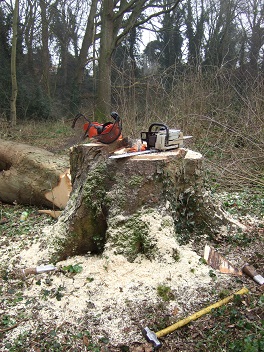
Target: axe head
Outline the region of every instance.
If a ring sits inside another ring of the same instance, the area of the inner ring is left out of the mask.
[[[159,349],[162,345],[162,344],[158,339],[156,333],[151,330],[147,327],[146,327],[142,329],[142,333],[145,338],[148,342],[152,343],[154,350],[155,350]]]

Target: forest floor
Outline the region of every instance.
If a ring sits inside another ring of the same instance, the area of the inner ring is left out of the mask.
[[[208,266],[203,259],[204,245],[209,244],[240,270],[245,263],[252,264],[263,277],[264,271],[264,200],[263,187],[249,186],[239,190],[235,189],[212,188],[212,197],[221,202],[223,208],[247,227],[247,231],[231,230],[226,229],[216,238],[204,237],[180,246],[178,261],[173,265],[162,262],[150,262],[141,257],[133,263],[129,263],[121,256],[94,256],[88,255],[69,258],[63,262],[55,263],[57,270],[47,273],[22,277],[20,270],[25,268],[48,263],[38,261],[47,236],[52,236],[52,225],[57,221],[38,212],[39,208],[27,205],[0,203],[0,342],[0,351],[97,351],[152,352],[152,345],[146,342],[141,331],[146,326],[156,332],[246,287],[250,293],[243,295],[236,295],[232,301],[161,338],[162,346],[159,351],[212,351],[256,352],[264,350],[264,296],[260,286],[246,275],[236,276],[221,273]],[[67,153],[69,146],[72,142],[72,131],[62,124],[50,127],[46,126],[22,127],[13,134],[0,135],[0,138],[10,139],[44,148],[59,153]],[[29,214],[25,222],[20,222],[20,216],[24,210]]]

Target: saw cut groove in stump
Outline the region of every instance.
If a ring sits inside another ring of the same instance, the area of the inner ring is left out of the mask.
[[[203,159],[202,154],[182,148],[154,154],[147,154],[121,159],[108,159],[115,147],[98,143],[90,143],[75,146],[71,148],[70,157],[70,163],[73,188],[70,198],[64,211],[54,228],[55,236],[49,246],[53,260],[62,260],[68,257],[89,252],[96,254],[109,251],[124,255],[132,261],[142,254],[150,259],[156,257],[159,251],[161,258],[164,249],[159,243],[161,238],[165,233],[160,230],[165,228],[166,235],[164,239],[168,244],[166,251],[170,251],[172,258],[177,252],[177,244],[186,243],[195,237],[205,233],[214,236],[224,224],[229,227],[230,223],[222,209],[216,206],[204,191],[203,168]]]

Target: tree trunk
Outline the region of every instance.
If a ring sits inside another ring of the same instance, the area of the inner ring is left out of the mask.
[[[16,0],[15,5],[13,17],[13,23],[12,28],[13,32],[12,41],[11,62],[11,72],[12,90],[10,106],[10,114],[11,126],[15,126],[17,122],[16,106],[17,96],[17,90],[18,90],[17,86],[16,65],[16,58],[17,42],[18,20],[19,4],[18,0]]]
[[[34,34],[35,26],[36,8],[37,4],[29,1],[28,3],[27,1],[27,15],[25,29],[25,33],[24,35],[27,53],[27,68],[33,75],[35,74],[35,70],[34,55],[33,46]]]
[[[44,88],[47,95],[50,99],[50,71],[49,73],[50,63],[49,42],[49,16],[47,12],[47,4],[44,0],[40,0],[41,18],[41,26],[42,31],[41,36],[42,48],[41,52],[42,62],[42,75]]]
[[[106,115],[108,115],[111,110],[111,59],[114,47],[114,26],[113,19],[114,15],[113,10],[113,0],[103,0],[102,20],[102,24],[100,46],[99,66],[98,71],[99,74],[98,79],[98,97],[96,113],[97,119],[101,120]]]
[[[98,0],[92,0],[91,7],[90,5],[90,10],[87,22],[86,29],[83,39],[78,60],[78,65],[76,71],[76,83],[78,87],[80,87],[82,82],[83,77],[84,69],[87,63],[87,59],[88,51],[92,44],[94,40],[94,24],[96,13],[97,8]]]
[[[71,189],[71,183],[69,175],[69,162],[68,157],[57,156],[52,153],[42,149],[9,141],[0,140],[0,200],[7,203],[12,203],[16,202],[22,204],[38,205],[53,208],[64,208],[68,200]]]
[[[85,67],[88,61],[87,59],[88,51],[94,41],[95,29],[94,31],[95,23],[95,19],[98,1],[99,0],[93,0],[90,6],[90,10],[87,22],[86,28],[81,47],[80,52],[78,59],[78,63],[76,69],[75,78],[72,91],[71,106],[71,110],[76,111],[76,107],[80,107],[81,89],[85,71]]]
[[[177,247],[176,243],[186,243],[200,234],[215,235],[223,225],[230,223],[224,212],[218,207],[206,196],[203,188],[202,155],[198,153],[181,149],[154,154],[136,156],[123,159],[109,159],[109,146],[97,144],[85,144],[73,147],[70,154],[71,172],[73,184],[73,191],[65,209],[54,228],[53,234],[49,248],[51,258],[53,262],[64,259],[70,256],[84,254],[88,252],[95,253],[111,251],[122,254],[132,261],[136,259],[138,255],[144,255],[150,259],[160,254],[165,250],[170,251],[172,256]],[[164,249],[159,246],[160,236],[165,236],[168,248]]]

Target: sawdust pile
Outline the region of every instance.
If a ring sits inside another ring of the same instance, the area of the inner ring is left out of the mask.
[[[87,320],[87,328],[98,337],[107,336],[112,344],[128,343],[138,341],[144,341],[140,328],[141,322],[133,320],[133,311],[147,305],[154,305],[163,300],[157,293],[158,286],[170,287],[173,297],[165,303],[168,314],[177,317],[186,315],[199,297],[199,303],[210,299],[210,286],[215,284],[214,278],[210,274],[210,268],[204,264],[199,255],[187,245],[181,246],[177,245],[179,257],[177,261],[170,259],[170,251],[161,251],[163,257],[151,261],[146,259],[143,255],[139,255],[134,262],[130,262],[121,255],[115,255],[111,249],[106,250],[103,255],[99,256],[86,255],[73,257],[55,264],[58,271],[27,277],[23,287],[23,299],[13,307],[12,315],[17,316],[21,310],[34,311],[25,322],[5,335],[5,340],[12,341],[22,332],[33,328],[37,320],[46,326],[55,322],[58,326],[69,322],[78,324],[80,320]],[[0,249],[2,262],[8,266],[10,271],[14,269],[32,267],[48,263],[45,259],[45,240],[52,235],[54,228],[50,226],[40,230],[33,243],[23,250],[18,242],[10,243],[8,251],[4,248]],[[160,229],[158,246],[165,249],[169,247],[167,232],[163,237]],[[66,273],[61,268],[77,265],[83,269],[78,273]],[[228,280],[228,277],[219,275],[218,284],[222,280]],[[0,314],[6,314],[5,308],[0,309]]]

